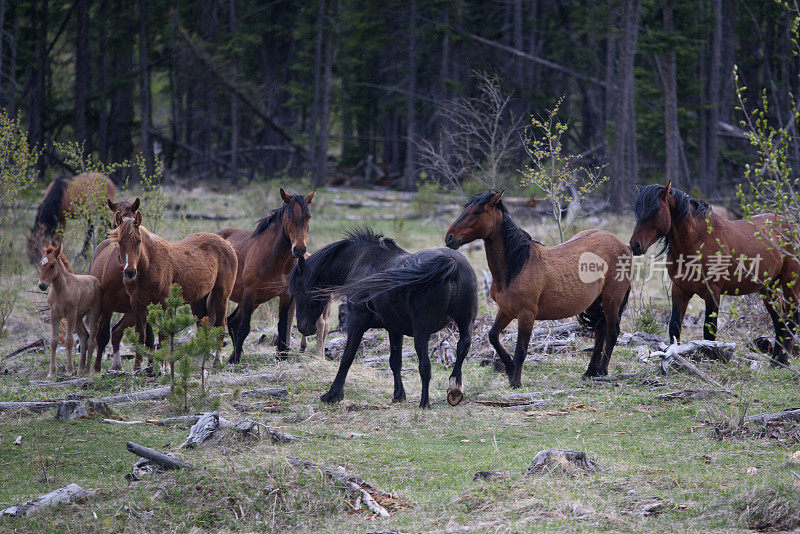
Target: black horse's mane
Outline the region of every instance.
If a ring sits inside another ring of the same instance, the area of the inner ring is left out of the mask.
[[[309,208],[304,196],[297,194],[291,195],[289,203],[283,203],[280,207],[273,210],[266,216],[258,221],[256,228],[253,232],[253,236],[259,235],[266,231],[275,221],[280,221],[283,216],[285,210],[292,210],[295,203],[299,203],[301,207],[304,216],[310,214]]]
[[[65,176],[61,176],[55,179],[37,211],[34,227],[44,226],[48,231],[53,232],[57,229],[58,223],[58,217],[61,211],[61,207],[65,190],[71,179]]]
[[[531,251],[531,242],[541,243],[534,239],[514,222],[501,199],[497,206],[503,214],[501,228],[504,242],[505,256],[507,267],[507,284],[511,281],[522,269],[529,259]],[[465,202],[465,207],[476,205],[481,209],[499,192],[492,190],[488,190],[472,196]]]
[[[670,188],[670,195],[676,199],[676,209],[672,215],[675,222],[681,222],[687,219],[694,209],[693,217],[698,218],[706,218],[712,211],[712,207],[702,199],[696,199],[678,188]],[[664,187],[657,184],[640,187],[634,206],[634,215],[637,222],[646,220],[656,215],[661,208],[661,202],[660,195]],[[668,237],[665,235],[658,240],[663,244],[657,255],[661,255],[665,252],[669,255],[671,249]]]
[[[345,238],[327,245],[313,254],[306,260],[300,259],[297,266],[292,269],[289,278],[289,289],[291,293],[297,294],[307,292],[309,288],[314,286],[322,273],[334,278],[340,278],[348,273],[339,271],[346,269],[344,264],[338,266],[335,261],[343,249],[352,245],[361,248],[371,248],[377,251],[401,253],[405,251],[398,246],[394,240],[365,227],[348,229],[345,233]],[[366,257],[372,259],[379,260],[380,256],[374,254]]]

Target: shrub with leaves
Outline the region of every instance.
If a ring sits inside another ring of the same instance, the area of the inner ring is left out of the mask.
[[[576,218],[580,217],[583,201],[607,180],[607,176],[602,173],[603,167],[587,165],[580,156],[567,154],[564,150],[563,140],[569,125],[561,121],[558,115],[560,106],[564,98],[562,97],[544,118],[532,115],[524,136],[524,147],[530,159],[529,163],[522,171],[524,184],[536,186],[552,204],[552,214],[557,225],[559,243],[564,242],[566,233]],[[568,216],[563,217],[565,210]]]
[[[800,176],[797,169],[792,168],[791,161],[800,158],[800,100],[794,95],[770,95],[763,89],[754,105],[748,98],[748,90],[740,76],[739,70],[735,68],[734,75],[738,104],[736,109],[741,112],[743,117],[740,123],[746,137],[756,153],[756,160],[745,167],[746,184],[737,186],[737,194],[745,217],[766,213],[774,213],[784,217],[783,222],[769,226],[760,238],[769,240],[779,248],[782,254],[800,261],[800,250],[796,247],[800,240]],[[796,310],[783,292],[779,282],[786,287],[792,288],[799,280],[783,281],[765,279],[767,290],[782,309],[783,317],[793,323]],[[782,1],[781,4],[792,19],[791,30],[795,57],[800,61],[800,9],[797,2]],[[788,101],[789,113],[780,113],[770,107],[771,98]]]

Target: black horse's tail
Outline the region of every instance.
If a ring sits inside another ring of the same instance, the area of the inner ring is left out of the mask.
[[[583,312],[578,315],[578,323],[585,328],[599,333],[604,331],[606,327],[606,323],[604,313],[602,306],[602,297],[598,295],[598,298]],[[622,315],[626,307],[630,293],[630,287],[629,287],[618,310],[618,318],[621,320]]]
[[[42,226],[51,233],[56,231],[58,224],[58,217],[61,212],[63,198],[66,188],[70,181],[70,177],[62,176],[55,179],[47,194],[38,208],[34,228],[38,226]]]
[[[453,257],[439,255],[423,259],[413,259],[401,268],[383,271],[361,279],[330,290],[331,294],[343,296],[352,302],[357,304],[366,302],[383,293],[398,291],[411,291],[423,295],[435,288],[453,279],[457,273],[457,263]]]

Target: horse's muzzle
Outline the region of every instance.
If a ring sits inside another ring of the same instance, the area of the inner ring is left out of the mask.
[[[452,234],[447,234],[445,240],[445,245],[449,248],[456,250],[460,247],[462,243],[462,239],[458,239]]]
[[[306,248],[304,247],[297,247],[293,245],[291,248],[291,252],[293,257],[295,258],[299,258],[304,256],[306,252]]]
[[[40,282],[38,285],[39,289],[42,291],[43,291],[47,290],[48,286],[49,285],[45,282]]]
[[[630,248],[633,255],[637,256],[642,255],[645,251],[644,247],[637,242],[631,242],[630,244]]]
[[[137,273],[137,269],[127,269],[123,271],[123,277],[128,280],[132,280],[136,278]]]

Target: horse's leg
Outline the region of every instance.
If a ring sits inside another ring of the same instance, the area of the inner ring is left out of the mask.
[[[343,400],[343,387],[349,369],[353,362],[356,353],[360,345],[363,335],[366,330],[361,324],[355,324],[356,320],[350,320],[348,327],[348,335],[345,347],[337,374],[327,393],[321,395],[320,400],[324,403],[334,403]]]
[[[97,329],[96,356],[94,366],[94,372],[101,372],[102,368],[102,356],[111,336],[111,330],[110,326],[111,318],[111,313],[101,313],[100,319]]]
[[[228,294],[221,289],[215,288],[211,292],[207,299],[204,299],[206,311],[209,317],[211,324],[215,327],[221,327],[224,333],[227,322],[227,314]],[[218,363],[220,368],[222,368],[221,347],[216,350],[215,358]]]
[[[56,377],[56,351],[59,340],[59,329],[61,318],[56,316],[51,311],[50,319],[51,329],[50,350],[51,354],[50,361],[50,366],[48,376],[49,380],[54,380]]]
[[[192,313],[196,318],[198,324],[204,317],[208,316],[213,326],[213,320],[210,316],[206,298],[202,298],[195,302],[190,305]]]
[[[620,311],[621,302],[614,299],[604,299],[602,304],[604,313],[605,331],[605,348],[601,368],[601,372],[603,376],[607,376],[611,357],[619,335],[620,329],[619,323],[620,321]]]
[[[490,343],[497,353],[497,354],[504,366],[506,373],[510,379],[513,372],[513,362],[510,355],[500,342],[499,337],[500,333],[506,328],[513,318],[498,310],[494,323],[488,334],[488,336]]]
[[[129,312],[124,314],[122,318],[112,327],[111,332],[112,356],[112,361],[111,370],[122,370],[122,365],[120,353],[120,344],[125,330],[132,326],[136,327],[135,318],[133,314]],[[146,334],[145,338],[145,343],[148,347],[152,347],[152,331],[148,325],[150,339],[149,337],[150,345]],[[96,361],[96,371],[100,371],[99,366]]]
[[[68,375],[72,375],[74,371],[73,362],[73,353],[74,337],[76,318],[75,314],[69,314],[66,318],[65,345],[67,354],[66,371]]]
[[[332,300],[330,300],[325,308],[316,325],[316,353],[318,358],[321,359],[325,357],[325,345],[327,336],[330,330],[330,317],[332,305]]]
[[[146,314],[136,310],[134,313],[134,319],[135,329],[139,337],[140,343],[144,343],[145,340],[147,323],[146,322]],[[136,351],[133,368],[134,373],[141,368],[142,361],[142,357],[140,353]]]
[[[778,313],[772,303],[768,294],[763,294],[762,297],[764,304],[772,320],[775,333],[775,343],[773,344],[771,356],[777,363],[788,364],[788,357],[784,350],[786,348],[787,338],[791,338],[792,334],[788,330],[784,320],[780,313]]]
[[[86,360],[88,339],[89,335],[83,321],[83,317],[78,316],[75,325],[80,344],[80,347],[78,363],[78,376],[84,376],[86,369]]]
[[[680,289],[674,281],[671,294],[673,305],[669,326],[669,343],[679,342],[681,333],[682,326],[686,311],[689,301],[694,294],[688,293]]]
[[[240,313],[242,308],[241,303],[237,305],[237,307],[227,318],[227,327],[230,338],[233,345],[234,349],[228,361],[232,362],[235,360],[236,352],[235,353],[236,341],[236,333],[238,329],[239,325],[240,317]]]
[[[450,405],[455,406],[459,404],[463,399],[462,368],[463,363],[471,345],[472,323],[471,319],[463,319],[458,322],[459,336],[456,349],[456,360],[454,364],[452,373],[450,377],[447,398]]]
[[[284,355],[289,351],[290,347],[291,334],[292,316],[290,312],[293,302],[293,297],[287,293],[279,296],[278,340],[277,350],[279,355]]]
[[[607,328],[606,317],[605,315],[595,324],[594,333],[595,341],[591,359],[588,367],[582,376],[587,377],[592,377],[603,376],[603,361],[604,363],[603,350],[607,336]]]
[[[389,332],[390,350],[390,356],[389,361],[393,376],[394,381],[393,402],[401,402],[406,399],[406,395],[402,381],[401,373],[402,365],[402,353],[403,337],[402,333],[393,332]],[[317,341],[319,344],[319,336]]]
[[[713,341],[716,340],[717,329],[718,313],[721,295],[719,290],[713,289],[715,290],[710,290],[710,294],[705,299],[705,318],[703,330],[704,339]]]
[[[536,314],[526,311],[518,316],[518,332],[517,343],[514,356],[514,361],[513,374],[510,380],[510,387],[514,388],[518,388],[522,386],[521,379],[522,370],[527,353],[529,343]]]
[[[422,387],[421,398],[419,406],[424,409],[430,408],[429,395],[429,385],[431,377],[431,366],[428,351],[430,334],[415,334],[414,339],[415,349],[418,357],[420,378]]]
[[[234,350],[229,361],[233,364],[237,364],[241,361],[244,341],[249,334],[250,330],[250,324],[252,313],[254,309],[253,303],[251,297],[245,295],[237,310],[237,327],[235,332],[235,336],[233,340]]]

